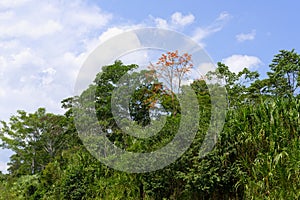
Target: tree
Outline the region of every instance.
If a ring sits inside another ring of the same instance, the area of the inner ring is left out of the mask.
[[[48,113],[42,107],[32,114],[21,110],[7,122],[1,122],[2,126],[0,130],[1,147],[11,149],[16,153],[10,157],[10,174],[4,175],[0,173],[0,200],[5,199],[195,199],[300,199],[300,174],[299,165],[300,157],[299,122],[300,99],[294,96],[298,94],[299,75],[296,70],[283,73],[284,69],[280,70],[279,66],[296,65],[296,56],[285,54],[277,57],[276,66],[267,79],[258,80],[258,73],[245,69],[238,73],[231,72],[226,65],[219,63],[217,70],[208,74],[207,78],[215,76],[223,78],[228,91],[231,109],[226,113],[226,122],[214,148],[203,157],[202,149],[213,115],[214,107],[227,107],[223,104],[215,104],[220,98],[213,98],[215,93],[224,95],[219,86],[219,82],[212,81],[208,83],[203,79],[196,80],[190,85],[197,96],[199,107],[199,127],[192,144],[183,155],[174,162],[162,169],[153,172],[132,174],[111,169],[92,156],[79,140],[74,122],[76,108],[96,110],[100,125],[106,130],[111,129],[112,133],[105,135],[127,151],[138,152],[151,152],[163,147],[173,139],[178,133],[180,122],[183,118],[192,119],[177,110],[176,115],[167,115],[166,122],[157,134],[146,139],[142,139],[129,136],[118,127],[112,114],[112,94],[114,90],[121,92],[120,99],[130,97],[129,106],[119,104],[120,109],[130,113],[125,116],[142,126],[146,126],[152,118],[153,109],[162,115],[162,107],[169,114],[174,110],[174,104],[172,104],[171,91],[155,78],[147,77],[148,71],[135,72],[137,65],[125,65],[120,61],[105,67],[90,87],[80,95],[63,100],[62,105],[67,110],[64,116]],[[180,90],[173,93],[183,95],[186,87],[183,83]],[[80,99],[91,99],[90,104],[81,104]],[[125,90],[132,85],[134,91]],[[281,88],[280,80],[286,91]],[[125,77],[126,81],[118,81]],[[172,103],[177,103],[176,97]],[[174,84],[178,79],[174,77]],[[157,101],[161,106],[157,106]]]
[[[245,68],[241,71],[237,73],[230,71],[228,66],[220,62],[218,62],[217,67],[215,71],[211,71],[207,73],[207,79],[211,79],[215,77],[219,79],[220,80],[224,80],[227,93],[228,107],[234,107],[248,99],[252,95],[249,95],[249,91],[246,85],[256,80],[258,80],[259,74],[259,73],[255,71],[251,72],[249,69]]]
[[[1,121],[2,127],[0,131],[0,138],[2,141],[0,147],[10,149],[16,153],[11,156],[10,166],[9,170],[13,175],[34,174],[41,171],[51,160],[65,148],[67,147],[66,143],[70,140],[65,133],[67,132],[68,126],[67,122],[64,116],[56,115],[49,113],[48,114],[44,108],[40,108],[34,113],[27,113],[24,111],[18,111],[18,115],[10,117],[10,122],[8,123]]]
[[[296,53],[294,49],[290,51],[284,50],[280,50],[279,54],[275,55],[270,66],[271,72],[267,73],[268,77],[265,81],[263,91],[268,94],[279,96],[290,96],[299,95],[300,77],[300,55]]]
[[[84,98],[84,95],[87,95],[91,92],[89,91],[94,89],[95,86],[95,98],[96,96],[95,103],[96,111],[98,120],[106,123],[102,124],[105,129],[111,129],[116,126],[116,124],[113,118],[114,118],[111,111],[112,110],[111,106],[112,92],[116,87],[120,78],[134,69],[138,68],[138,66],[134,64],[128,65],[124,65],[120,60],[116,60],[114,64],[102,67],[102,72],[98,73],[94,81],[95,84],[90,86],[90,88],[85,91],[81,96],[81,98]]]
[[[173,109],[173,115],[177,114],[176,113],[176,109],[175,103],[174,94],[179,94],[181,91],[181,87],[184,79],[187,78],[187,73],[192,69],[193,65],[192,61],[192,57],[190,54],[186,53],[180,55],[177,49],[176,51],[170,52],[165,53],[167,54],[162,54],[162,55],[155,64],[151,63],[148,67],[151,73],[151,75],[161,80],[164,84],[164,89],[170,96],[171,94]]]

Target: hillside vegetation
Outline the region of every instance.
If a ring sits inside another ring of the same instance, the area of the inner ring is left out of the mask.
[[[137,152],[150,152],[165,146],[176,135],[182,115],[180,105],[174,94],[154,81],[145,81],[145,76],[140,76],[150,71],[133,72],[137,65],[125,65],[120,61],[105,67],[96,77],[94,83],[79,96],[71,97],[62,101],[62,106],[66,111],[64,115],[48,113],[45,108],[40,108],[34,113],[19,111],[6,122],[2,121],[0,132],[0,147],[10,149],[15,153],[10,157],[8,174],[0,174],[0,200],[35,199],[68,199],[72,200],[91,199],[149,200],[160,199],[213,199],[300,199],[300,73],[300,55],[293,51],[282,50],[272,60],[267,77],[262,80],[257,72],[245,69],[238,73],[231,72],[226,64],[218,63],[217,70],[206,74],[207,79],[215,77],[223,78],[226,82],[227,99],[225,123],[214,148],[202,158],[200,150],[206,133],[210,124],[212,105],[210,94],[209,88],[204,79],[194,80],[191,85],[199,101],[199,129],[189,149],[175,162],[160,170],[144,173],[129,173],[118,171],[108,167],[93,157],[83,144],[77,133],[74,122],[74,108],[88,109],[88,105],[81,105],[82,99],[88,98],[95,90],[94,102],[97,118],[103,129],[109,132],[107,136],[111,142],[128,151]],[[132,95],[130,105],[130,116],[138,125],[145,126],[152,120],[148,109],[157,110],[156,114],[164,112],[160,110],[163,106],[167,122],[157,135],[147,139],[136,138],[124,133],[117,125],[111,111],[111,93],[118,86],[117,81],[125,74],[130,72],[136,78],[140,78],[144,84],[138,87]],[[161,107],[154,106],[160,101]]]

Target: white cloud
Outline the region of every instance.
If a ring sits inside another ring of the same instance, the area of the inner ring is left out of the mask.
[[[93,46],[93,41],[99,41],[98,37],[112,19],[112,14],[103,12],[99,8],[80,0],[74,2],[70,2],[55,0],[50,2],[30,0],[26,1],[19,0],[15,1],[0,1],[0,111],[0,120],[8,120],[10,116],[15,115],[17,110],[24,110],[28,112],[34,112],[39,107],[45,107],[48,112],[63,113],[60,102],[63,99],[73,95],[74,88],[74,84],[81,66]],[[0,150],[0,170],[6,173],[8,159],[12,152],[4,150]]]
[[[236,35],[236,38],[238,42],[243,42],[249,40],[254,40],[256,35],[256,30],[253,30],[249,33],[243,33]]]
[[[9,116],[14,115],[19,108],[28,112],[33,112],[39,107],[46,107],[49,112],[62,113],[60,106],[60,101],[65,98],[73,95],[74,85],[76,79],[80,68],[91,51],[96,48],[99,44],[116,35],[133,28],[146,27],[146,24],[137,24],[125,26],[112,26],[108,29],[109,23],[113,18],[113,14],[104,12],[98,7],[90,4],[83,0],[78,0],[71,2],[56,0],[51,1],[21,0],[12,1],[6,0],[0,1],[0,109],[1,111],[0,120],[7,120]],[[174,12],[169,19],[155,18],[150,19],[159,27],[166,28],[181,29],[193,23],[196,18],[191,14],[185,15],[179,12]],[[201,42],[207,36],[222,29],[225,22],[230,16],[226,13],[221,13],[219,17],[209,26],[203,28],[204,36],[193,35]],[[143,62],[148,59],[148,55],[142,54],[144,57],[141,56],[139,62]]]
[[[121,56],[119,59],[125,64],[138,64],[140,69],[143,67],[144,67],[144,69],[149,65],[149,61],[151,61],[149,55],[149,50],[137,50]]]
[[[176,12],[172,14],[169,20],[164,19],[157,17],[159,18],[155,18],[151,16],[149,17],[153,19],[157,27],[161,28],[170,29],[181,29],[188,25],[189,25],[194,22],[195,18],[194,15],[191,14],[185,15],[180,12]]]
[[[38,66],[43,66],[45,63],[45,61],[33,52],[30,48],[27,48],[21,51],[16,54],[12,54],[11,56],[10,63],[14,65],[11,66],[17,67],[21,67],[27,64],[30,64]]]
[[[9,158],[12,153],[11,150],[6,149],[2,149],[4,150],[1,150],[0,157],[0,171],[2,171],[2,173],[7,173],[7,171],[8,167],[6,163],[8,162]]]
[[[0,74],[1,102],[0,106],[1,114],[0,119],[5,120],[18,109],[31,110],[35,107],[42,106],[47,107],[50,112],[60,111],[60,101],[64,98],[72,95],[74,84],[78,70],[91,47],[86,45],[96,38],[112,18],[112,14],[103,12],[99,7],[89,4],[82,0],[70,2],[55,0],[50,3],[46,1],[23,0],[11,1],[2,0],[0,3],[0,19],[6,19],[0,21]]]
[[[25,4],[26,3],[27,3],[31,0],[13,0],[15,1],[7,0],[1,0],[0,3],[0,8],[15,8]]]
[[[125,27],[113,27],[109,28],[104,32],[100,35],[98,39],[101,43],[119,34],[123,33],[126,29]]]
[[[6,173],[8,168],[7,164],[5,163],[7,162],[0,162],[0,170],[1,172]]]
[[[167,20],[160,18],[156,18],[154,19],[156,24],[156,25],[158,28],[162,28],[166,29],[170,27],[170,26],[167,21]]]
[[[218,32],[222,30],[224,26],[228,21],[231,17],[231,15],[230,14],[226,12],[222,12],[217,18],[217,19],[208,26],[204,27],[200,27],[195,30],[193,36],[192,36],[194,40],[201,43],[203,40],[205,38],[209,36],[214,33]]]
[[[51,68],[48,68],[42,71],[40,74],[42,85],[47,85],[51,84],[54,80],[55,78],[56,70],[50,67]]]
[[[200,79],[204,77],[209,71],[213,71],[215,69],[215,65],[211,62],[205,62],[207,63],[203,63],[197,67],[192,70],[194,70],[196,71],[191,73],[193,74],[197,74],[197,78],[196,76],[195,79]]]
[[[3,97],[4,97],[5,93],[5,92],[1,87],[0,90],[0,98]]]
[[[0,8],[7,8],[5,9],[0,9],[0,19],[2,18],[6,19],[0,22],[0,38],[8,39],[13,38],[20,38],[29,37],[29,39],[38,39],[47,36],[56,34],[56,36],[69,34],[71,29],[74,36],[79,35],[86,34],[92,30],[101,28],[107,24],[112,17],[111,14],[102,12],[99,7],[89,5],[82,0],[70,2],[61,1],[57,0],[51,1],[51,4],[44,1],[16,1],[18,6],[8,6],[12,4],[4,3],[0,4]]]
[[[195,20],[195,16],[191,14],[189,14],[185,15],[180,12],[176,12],[171,15],[170,19],[165,19],[157,17],[150,16],[150,19],[154,21],[156,27],[161,28],[168,29],[181,30],[187,26],[192,24]],[[231,15],[227,12],[221,12],[219,15],[210,25],[202,27],[197,27],[194,31],[192,35],[191,35],[193,39],[201,45],[204,46],[203,40],[214,33],[221,31],[227,22],[231,19]]]
[[[225,12],[220,13],[217,19],[219,21],[227,20],[232,17],[231,16],[228,12],[223,11]]]
[[[258,57],[245,55],[233,55],[229,57],[222,60],[222,64],[223,63],[228,66],[230,70],[237,73],[245,68],[252,69],[252,70],[257,68],[258,67],[262,64],[262,62]]]
[[[57,33],[62,30],[62,26],[59,22],[51,20],[38,24],[34,24],[29,22],[25,20],[22,20],[13,25],[9,26],[6,24],[0,25],[0,29],[2,30],[0,33],[0,38],[5,38],[16,37],[25,36],[36,39],[36,38]]]
[[[14,12],[12,11],[2,11],[4,12],[0,12],[0,20],[2,21],[11,19],[14,15]],[[1,9],[1,5],[0,7]]]
[[[93,38],[89,38],[91,39],[85,41],[86,50],[87,48],[89,51],[93,50],[102,43],[118,35],[127,31],[133,30],[135,29],[148,27],[144,24],[134,24],[132,25],[127,25],[113,26],[108,28],[104,31],[97,37]],[[89,53],[91,52],[87,52],[85,53]]]
[[[183,14],[179,12],[176,12],[171,16],[172,24],[176,25],[185,26],[190,24],[194,22],[195,18],[194,15],[190,14],[185,16]]]

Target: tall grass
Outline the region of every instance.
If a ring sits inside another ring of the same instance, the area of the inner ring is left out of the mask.
[[[231,132],[235,130],[235,144],[237,155],[236,159],[244,174],[237,183],[236,187],[244,186],[244,199],[300,199],[300,106],[300,102],[296,99],[281,98],[279,99],[265,101],[258,105],[247,105],[236,111],[232,112],[231,127]]]

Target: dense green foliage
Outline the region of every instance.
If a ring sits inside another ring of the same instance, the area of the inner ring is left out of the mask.
[[[118,128],[111,112],[111,92],[118,87],[117,82],[123,75],[135,69],[137,65],[123,65],[121,61],[116,61],[113,65],[105,66],[92,85],[79,97],[72,97],[62,101],[62,105],[66,110],[65,116],[48,113],[42,107],[32,114],[21,110],[7,122],[3,122],[0,131],[1,147],[13,150],[9,165],[9,174],[0,174],[0,200],[29,199],[131,199],[277,199],[300,199],[300,101],[299,97],[300,75],[300,56],[294,51],[283,51],[274,56],[267,79],[259,79],[259,74],[245,69],[238,74],[231,72],[226,65],[219,63],[217,70],[208,74],[208,78],[215,76],[225,78],[228,95],[228,109],[224,127],[214,149],[204,157],[200,156],[201,145],[209,125],[211,106],[210,93],[204,80],[195,80],[191,85],[195,92],[199,101],[200,127],[190,148],[175,162],[163,169],[153,172],[138,174],[121,172],[110,168],[101,163],[88,152],[78,137],[74,124],[73,105],[90,95],[92,90],[96,91],[95,107],[98,119],[104,130],[109,131],[108,138],[118,146],[132,152],[146,152],[153,151],[167,144],[176,134],[181,115],[180,106],[164,88],[157,88],[157,80],[145,81],[141,73],[133,72],[132,76],[140,78],[143,83],[132,95],[130,105],[130,113],[133,120],[144,127],[148,124],[153,113],[162,113],[161,107],[154,107],[151,103],[153,99],[161,104],[167,117],[167,122],[159,134],[148,139],[138,139],[123,132]]]

